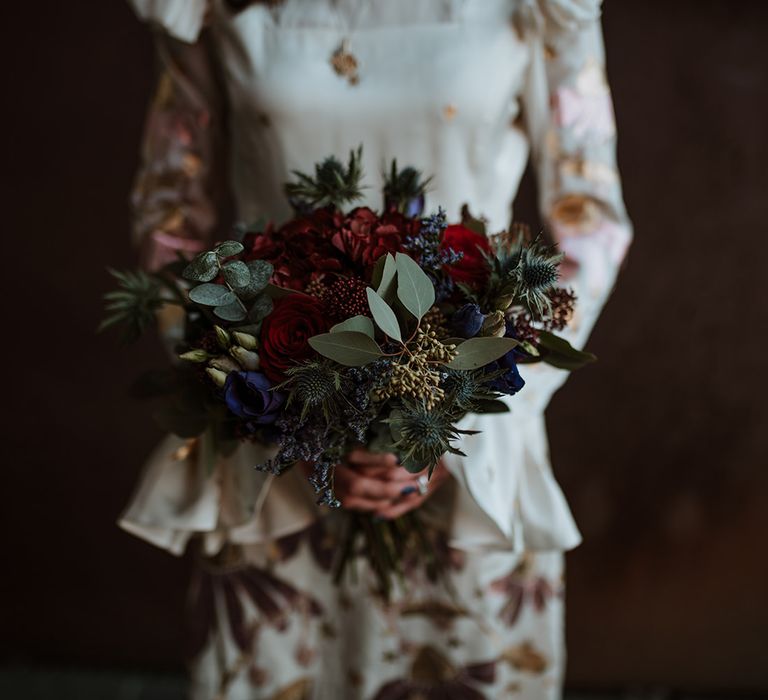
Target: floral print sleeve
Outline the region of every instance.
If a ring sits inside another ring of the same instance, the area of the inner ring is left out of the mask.
[[[531,73],[526,96],[527,125],[539,184],[539,204],[547,226],[566,258],[563,285],[573,287],[579,299],[576,305],[576,315],[567,332],[570,341],[580,346],[584,343],[612,287],[632,236],[632,229],[625,211],[616,164],[616,133],[611,96],[606,80],[599,0],[581,0],[573,2],[542,0],[538,5],[529,5],[528,19],[532,41]]]
[[[143,265],[154,270],[175,259],[179,253],[188,257],[202,249],[211,236],[216,223],[218,203],[222,199],[220,102],[215,73],[204,34],[195,44],[183,43],[158,30],[156,37],[159,71],[156,89],[148,111],[142,147],[141,163],[132,194],[134,224],[133,233],[136,244],[140,247]]]

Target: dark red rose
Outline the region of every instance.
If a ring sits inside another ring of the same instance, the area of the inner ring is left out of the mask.
[[[327,209],[320,209],[307,216],[292,220],[277,230],[269,230],[251,237],[246,237],[246,260],[261,259],[271,262],[274,266],[273,283],[282,287],[303,291],[311,281],[330,272],[338,272],[342,270],[341,255],[330,242],[333,230],[341,225],[342,217]]]
[[[444,269],[455,282],[464,283],[474,287],[482,286],[487,280],[491,270],[483,254],[490,254],[491,248],[487,238],[462,225],[449,225],[444,232],[441,246],[463,254],[462,259],[453,265],[447,266]]]
[[[289,294],[275,302],[274,311],[263,320],[260,337],[261,345],[259,352],[262,372],[275,383],[285,380],[285,370],[313,356],[314,352],[308,344],[308,338],[327,331],[328,327],[321,302],[315,298],[302,294]]]

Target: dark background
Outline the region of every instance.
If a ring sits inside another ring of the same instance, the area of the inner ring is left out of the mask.
[[[548,414],[554,463],[585,536],[585,544],[569,556],[568,606],[569,684],[573,687],[665,686],[720,691],[768,691],[768,416],[765,375],[768,154],[768,2],[749,0],[609,0],[603,14],[610,74],[620,135],[619,154],[627,204],[637,236],[619,286],[589,344],[601,362],[573,377],[555,399]],[[13,3],[5,12],[5,183],[4,306],[12,315],[4,330],[2,371],[7,431],[3,444],[1,661],[32,668],[45,666],[173,671],[181,668],[183,598],[189,565],[120,532],[114,524],[138,477],[142,461],[159,436],[141,405],[126,397],[129,378],[163,358],[151,340],[131,349],[117,349],[113,338],[92,335],[100,316],[100,294],[110,286],[104,266],[132,266],[127,201],[152,74],[151,38],[122,1]],[[519,199],[520,218],[532,218],[532,188],[526,184]]]

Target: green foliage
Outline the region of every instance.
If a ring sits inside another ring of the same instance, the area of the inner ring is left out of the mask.
[[[219,271],[219,256],[213,251],[207,251],[197,255],[183,271],[182,276],[190,281],[205,282],[209,282],[217,276]]]
[[[134,272],[121,272],[110,269],[110,274],[118,281],[118,289],[104,294],[106,316],[99,325],[97,333],[118,324],[122,328],[121,338],[123,342],[128,343],[136,340],[154,323],[156,312],[167,302],[162,298],[160,281],[155,277],[142,271]]]
[[[382,352],[376,341],[363,332],[349,331],[342,331],[338,332],[321,334],[308,339],[310,346],[321,355],[346,366],[362,366],[382,356]]]
[[[243,261],[230,261],[223,265],[222,272],[227,284],[236,289],[241,289],[247,287],[251,282],[251,273],[247,265]]]
[[[391,303],[395,294],[395,290],[397,267],[395,258],[390,252],[378,259],[374,270],[374,274],[372,280],[372,286],[377,292],[387,303]]]
[[[236,297],[226,286],[212,283],[204,283],[193,288],[189,293],[190,300],[197,304],[208,306],[216,307],[232,303],[236,301]]]
[[[539,331],[539,344],[541,351],[541,360],[560,369],[571,371],[582,367],[598,359],[594,354],[578,350],[565,340],[547,331]]]
[[[219,258],[225,258],[235,256],[243,252],[244,246],[238,241],[228,240],[216,245],[213,251]]]
[[[339,160],[331,156],[315,166],[314,176],[308,175],[299,171],[292,171],[297,180],[286,184],[285,190],[290,200],[296,204],[313,208],[330,205],[340,207],[361,197],[361,181],[363,176],[362,165],[362,145],[355,151],[351,151],[346,169]]]
[[[402,343],[402,337],[399,323],[395,314],[391,307],[372,289],[369,286],[366,290],[369,307],[376,325],[389,337]]]
[[[394,409],[387,420],[394,440],[394,448],[401,453],[401,464],[410,472],[417,473],[428,467],[430,475],[443,454],[448,453],[463,455],[452,443],[462,434],[471,434],[471,431],[463,431],[455,427],[454,423],[456,419],[453,414],[440,408],[429,409],[421,402],[406,402],[401,409]]]
[[[407,167],[399,171],[397,161],[393,159],[388,176],[385,172],[384,189],[384,196],[386,204],[402,213],[406,213],[409,205],[412,201],[424,198],[432,178],[422,179],[422,173],[413,167]]]
[[[435,294],[434,287],[430,279],[413,259],[402,253],[397,253],[395,258],[397,271],[397,297],[403,305],[417,320],[421,320],[424,315],[433,305],[435,301]]]
[[[501,357],[520,343],[513,338],[475,337],[467,340],[457,346],[455,358],[446,365],[450,368],[457,370],[471,370],[480,368]]]
[[[330,330],[331,333],[336,333],[344,331],[354,331],[364,333],[374,339],[374,326],[370,317],[357,315],[333,326]]]
[[[192,281],[204,281],[189,291],[189,297],[192,302],[205,307],[213,307],[213,313],[218,319],[232,323],[250,322],[257,325],[273,310],[273,303],[268,290],[270,278],[273,272],[273,267],[268,261],[256,260],[245,262],[238,260],[225,260],[243,252],[244,248],[240,242],[231,240],[218,244],[213,250],[203,252],[196,256],[184,270],[182,275]],[[210,282],[220,275],[224,284]]]
[[[301,420],[305,418],[311,410],[320,410],[326,421],[330,422],[335,412],[337,401],[340,397],[339,393],[341,386],[341,375],[326,361],[311,361],[292,368],[287,371],[288,379],[278,387],[289,390],[289,402],[296,400],[302,405]]]

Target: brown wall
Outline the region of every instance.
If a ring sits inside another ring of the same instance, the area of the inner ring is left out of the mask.
[[[590,343],[601,363],[574,377],[554,401],[549,416],[554,462],[587,540],[569,559],[569,678],[574,685],[616,685],[630,682],[768,690],[767,417],[763,343],[766,339],[766,294],[768,149],[764,131],[768,118],[768,4],[757,0],[608,1],[604,20],[627,204],[636,226],[636,240],[625,273]],[[6,83],[5,191],[11,214],[4,236],[5,307],[13,315],[4,332],[5,437],[2,518],[4,565],[0,640],[4,659],[29,663],[179,667],[181,615],[187,565],[121,533],[113,524],[138,476],[142,459],[159,436],[141,407],[125,396],[129,377],[163,358],[150,341],[129,350],[114,349],[113,338],[92,336],[100,314],[99,294],[110,284],[102,267],[131,265],[126,204],[152,66],[149,37],[122,2],[14,3],[5,22]],[[532,212],[530,187],[523,190],[519,212]]]

